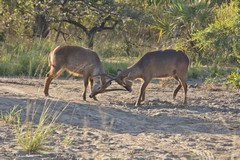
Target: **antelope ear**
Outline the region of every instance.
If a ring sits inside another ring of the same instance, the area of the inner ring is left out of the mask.
[[[102,81],[101,76],[97,76],[96,79],[99,83],[100,81],[100,85],[102,85]]]
[[[130,71],[123,79],[124,83],[130,82],[131,83],[134,81],[129,79],[128,78],[130,77],[131,73]]]
[[[126,84],[130,82],[131,83],[133,83],[133,80],[128,79],[128,77],[125,77],[123,80],[124,83]]]
[[[106,88],[112,84],[111,80],[109,81],[107,81],[104,85]]]

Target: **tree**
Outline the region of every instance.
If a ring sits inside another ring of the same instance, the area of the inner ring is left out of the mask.
[[[58,32],[57,37],[62,34],[66,33],[62,27],[66,23],[76,27],[81,30],[84,34],[87,40],[87,46],[92,49],[93,45],[94,39],[95,34],[107,30],[114,30],[118,24],[123,25],[125,20],[130,18],[139,21],[151,21],[151,18],[146,16],[144,12],[138,9],[138,7],[131,6],[127,3],[123,2],[117,2],[114,0],[109,0],[105,1],[95,0],[88,1],[84,0],[78,0],[72,1],[66,0],[62,0],[61,3],[58,1],[53,1],[50,3],[48,3],[49,9],[49,16],[51,21],[58,24],[55,29]]]
[[[3,30],[8,30],[8,32],[17,34],[23,36],[27,36],[25,35],[32,36],[42,37],[44,38],[47,36],[49,31],[48,26],[48,21],[46,20],[46,16],[45,11],[42,7],[41,4],[45,0],[37,0],[33,1],[29,0],[23,0],[13,1],[15,0],[10,1],[6,0],[2,0],[1,3],[3,12],[2,13],[1,18],[3,21],[3,25],[5,26]]]
[[[60,1],[55,1],[47,2],[46,4],[49,8],[48,7],[49,17],[50,21],[58,24],[58,27],[54,29],[57,30],[59,37],[59,33],[65,34],[62,30],[63,23],[67,23],[74,26],[78,28],[86,35],[87,41],[87,45],[89,48],[93,48],[93,44],[94,36],[97,32],[100,32],[106,30],[113,30],[119,22],[120,20],[116,10],[117,9],[117,5],[112,1],[103,2],[101,1],[91,1],[77,0],[73,1],[65,0]]]
[[[214,60],[217,64],[223,61],[226,62],[227,60],[233,63],[237,64],[237,61],[239,61],[240,53],[239,55],[240,45],[240,21],[239,6],[238,8],[239,2],[235,1],[232,1],[232,2],[228,4],[226,3],[220,6],[216,6],[214,9],[215,16],[213,22],[203,29],[193,34],[193,39],[197,45],[201,50],[201,52],[205,54],[206,58],[209,62]]]

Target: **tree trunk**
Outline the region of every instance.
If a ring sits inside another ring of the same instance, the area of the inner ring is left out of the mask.
[[[45,17],[45,15],[41,14],[37,14],[35,17],[35,23],[33,25],[33,36],[44,38],[46,38],[49,32],[48,25],[48,23]]]
[[[35,15],[36,14],[34,18],[35,18],[35,21],[32,27],[33,31],[33,36],[44,38],[46,38],[49,32],[49,28],[48,21],[47,22],[46,17],[42,10],[42,8],[40,4],[38,4],[34,7],[35,11]],[[40,3],[44,2],[42,1],[44,0],[39,0]]]
[[[89,49],[93,49],[93,44],[94,36],[95,32],[90,32],[87,34],[88,40],[88,44],[87,44]]]
[[[63,23],[62,20],[59,24],[57,32],[57,35],[55,39],[55,42],[57,42],[59,38],[61,32],[61,28]],[[64,37],[64,39],[65,39],[65,38]]]

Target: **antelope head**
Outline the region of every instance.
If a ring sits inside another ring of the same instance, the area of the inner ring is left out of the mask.
[[[131,77],[131,72],[128,72],[128,70],[122,70],[124,71],[119,70],[118,73],[117,77],[114,79],[119,85],[123,86],[126,90],[130,92],[132,91],[132,87],[133,81]]]
[[[90,98],[94,98],[97,94],[102,93],[104,93],[106,89],[106,88],[110,86],[113,79],[114,78],[110,78],[106,81],[105,77],[104,76],[110,77],[105,74],[102,75],[96,76],[93,77],[93,84],[92,88],[91,93],[89,96]]]

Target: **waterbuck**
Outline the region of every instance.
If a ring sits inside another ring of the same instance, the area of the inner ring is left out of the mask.
[[[187,102],[187,86],[186,82],[188,69],[190,61],[186,54],[184,52],[175,50],[164,50],[162,51],[157,51],[149,52],[142,56],[142,58],[134,64],[126,69],[120,72],[115,79],[116,82],[126,88],[126,90],[130,91],[131,93],[132,89],[132,81],[138,78],[142,79],[143,81],[138,99],[136,103],[136,105],[140,105],[141,102],[145,100],[145,95],[146,91],[145,91],[147,86],[153,77],[154,78],[168,77],[170,76],[175,78],[179,83],[173,94],[173,98],[174,100],[179,90],[183,87],[185,93],[184,104],[188,103]]]
[[[86,94],[88,83],[90,82],[91,87],[91,91],[90,97],[95,99],[96,101],[95,95],[102,92],[104,91],[106,87],[108,87],[111,83],[110,81],[106,81],[106,74],[105,74],[100,60],[98,56],[94,51],[84,48],[78,46],[66,45],[56,47],[52,52],[50,52],[49,58],[49,62],[50,70],[47,74],[45,80],[44,88],[44,92],[45,96],[49,96],[49,87],[52,80],[58,77],[66,70],[73,74],[77,76],[82,75],[83,77],[84,85],[83,96],[82,94],[83,100],[86,100]]]

